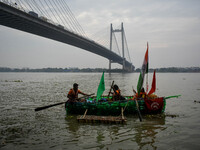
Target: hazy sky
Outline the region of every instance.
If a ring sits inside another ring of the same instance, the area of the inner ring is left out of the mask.
[[[91,35],[100,36],[100,34],[95,34],[105,29],[109,29],[111,22],[114,28],[120,27],[121,22],[123,21],[131,59],[136,68],[141,67],[146,49],[146,43],[149,42],[149,68],[172,67],[188,67],[195,66],[200,67],[200,0],[117,0],[66,0],[66,2],[88,36],[90,37]],[[103,68],[108,68],[108,60],[100,56],[72,46],[27,33],[6,27],[0,25],[0,67],[22,68],[25,67],[33,68],[56,67],[66,68],[64,67],[94,68],[98,67]],[[112,65],[115,67],[121,68],[121,65]],[[109,30],[107,34],[109,37]],[[104,32],[105,35],[106,30]]]

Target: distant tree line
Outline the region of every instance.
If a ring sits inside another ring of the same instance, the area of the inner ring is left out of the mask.
[[[104,72],[102,71],[107,72],[109,72],[109,69],[103,68],[85,68],[81,69],[77,68],[46,68],[36,69],[24,68],[20,69],[16,68],[0,67],[0,72]],[[111,72],[123,72],[123,70],[121,69],[112,69]]]
[[[16,68],[0,67],[0,72],[104,72],[109,72],[109,69],[103,68],[85,68],[81,69],[77,68],[44,68],[38,69],[22,68],[23,69]],[[149,72],[153,72],[155,69],[157,73],[158,72],[200,72],[200,67],[170,67],[166,68],[163,68],[149,69]],[[125,72],[121,69],[112,69],[111,72],[117,72],[115,73],[123,72]],[[137,69],[132,72],[140,72],[140,70],[142,69],[138,68]]]
[[[167,72],[165,73],[170,72],[182,72],[180,73],[189,72],[200,72],[200,67],[170,67],[166,68],[159,68],[151,69],[153,68],[149,69],[149,72],[154,72],[152,71],[156,70],[156,72]],[[134,71],[136,72],[140,72],[141,69],[138,68]]]

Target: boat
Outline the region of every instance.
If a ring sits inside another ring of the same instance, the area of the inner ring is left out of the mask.
[[[142,120],[142,114],[149,114],[164,113],[166,105],[166,100],[170,98],[177,98],[181,95],[170,96],[166,97],[160,97],[155,95],[156,87],[156,76],[154,70],[153,76],[152,85],[150,90],[148,90],[148,42],[147,44],[147,48],[138,81],[137,86],[137,92],[133,89],[132,89],[135,94],[132,96],[121,96],[116,102],[111,95],[110,97],[111,89],[115,92],[113,84],[114,84],[114,81],[112,82],[110,90],[108,95],[102,97],[102,95],[105,90],[104,75],[104,71],[103,73],[98,87],[96,96],[90,97],[94,94],[87,95],[88,97],[84,97],[80,98],[75,101],[70,101],[57,103],[46,106],[36,108],[35,111],[38,111],[55,106],[60,105],[65,103],[65,107],[67,115],[72,114],[78,115],[77,118],[78,121],[90,122],[94,122],[113,123],[123,123],[127,121],[124,115],[132,115],[137,114],[141,122]],[[144,80],[145,74],[147,74],[146,85],[146,91],[145,93],[143,82],[144,84]],[[119,117],[113,117],[117,115]]]
[[[151,89],[149,91],[148,88],[148,41],[147,43],[147,48],[138,81],[137,88],[137,93],[133,88],[133,92],[136,94],[133,96],[124,96],[123,100],[113,101],[112,102],[112,97],[108,96],[102,96],[102,95],[105,90],[104,76],[104,72],[103,72],[99,85],[97,92],[97,96],[88,98],[83,102],[66,102],[66,110],[67,114],[85,114],[84,116],[80,116],[79,119],[85,117],[86,113],[88,114],[86,115],[104,116],[108,116],[127,115],[131,114],[132,115],[137,113],[141,121],[142,119],[141,114],[148,114],[163,113],[165,110],[166,103],[166,99],[172,98],[175,97],[179,97],[180,95],[165,97],[158,97],[158,96],[154,94],[156,90],[156,78],[155,71],[154,71]],[[146,94],[144,91],[144,85],[143,85],[145,78],[144,79],[146,73],[147,74],[146,85]],[[109,94],[113,88],[113,86],[114,80],[111,86],[111,88]],[[144,95],[140,94],[143,93]]]
[[[87,115],[107,116],[111,115],[112,116],[117,116],[121,114],[122,107],[124,115],[132,115],[137,114],[137,104],[138,102],[139,109],[142,114],[149,114],[162,113],[165,111],[166,101],[167,98],[163,97],[157,97],[152,99],[146,98],[141,98],[136,100],[132,98],[134,97],[132,96],[125,96],[125,100],[114,101],[110,101],[108,100],[113,98],[112,97],[102,96],[98,102],[96,102],[96,97],[92,97],[88,98],[85,102],[74,102],[66,103],[65,107],[66,109],[67,114],[74,114],[79,115],[83,114],[87,109]]]

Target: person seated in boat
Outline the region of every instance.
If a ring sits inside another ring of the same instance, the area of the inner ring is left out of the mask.
[[[141,98],[146,98],[147,94],[144,89],[145,88],[142,88],[139,96]]]
[[[122,96],[121,95],[121,91],[118,86],[118,85],[115,84],[113,87],[113,91],[115,92],[111,93],[114,95],[112,97],[114,98],[111,100],[116,101],[120,100],[124,100],[126,99]]]
[[[78,89],[78,85],[79,84],[75,83],[73,84],[73,88],[69,90],[67,97],[70,99],[67,101],[71,102],[75,102],[79,101],[78,98],[78,94],[80,94],[84,95],[89,96],[89,95],[82,92]]]
[[[137,92],[133,97],[133,99],[142,98],[146,98],[147,96],[146,92],[145,92],[144,88],[142,88],[139,95],[138,94]]]
[[[158,97],[156,94],[149,94],[151,95],[147,95],[149,99],[154,99]]]

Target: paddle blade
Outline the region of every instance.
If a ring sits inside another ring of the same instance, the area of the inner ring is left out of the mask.
[[[45,109],[55,106],[60,105],[66,102],[62,102],[60,103],[52,104],[47,106],[39,107],[35,109],[35,111],[39,111]]]
[[[182,95],[174,95],[176,96],[171,96],[165,97],[165,99],[176,98],[180,97]]]

